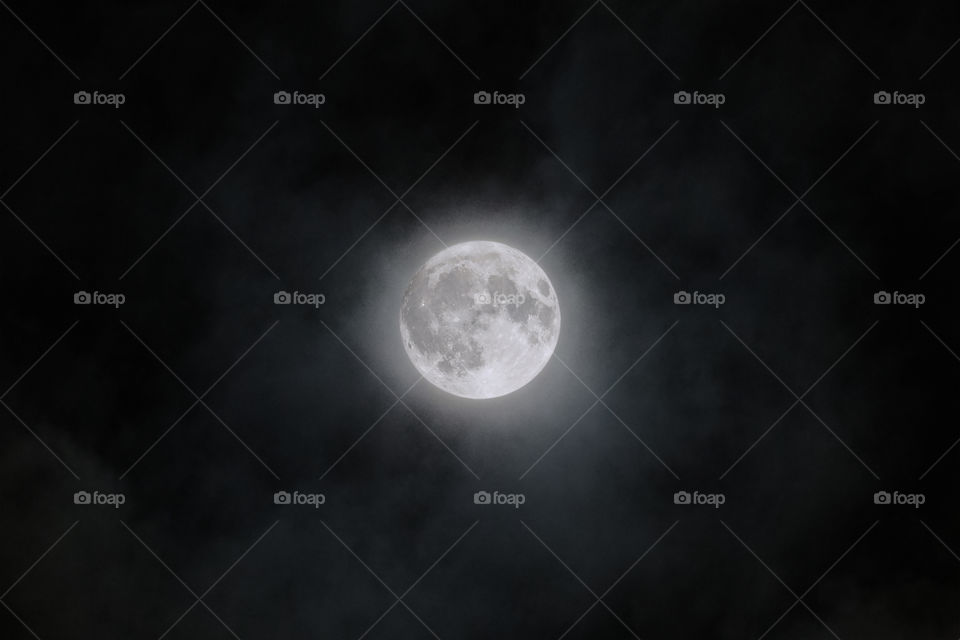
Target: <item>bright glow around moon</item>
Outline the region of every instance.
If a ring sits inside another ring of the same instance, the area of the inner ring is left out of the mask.
[[[480,399],[502,396],[521,388],[538,375],[553,354],[559,337],[560,313],[556,293],[548,277],[535,261],[516,249],[497,242],[471,241],[448,247],[428,260],[413,277],[405,293],[400,309],[400,330],[407,355],[421,374],[435,386],[460,397]]]

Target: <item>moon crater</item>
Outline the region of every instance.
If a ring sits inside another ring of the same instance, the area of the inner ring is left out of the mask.
[[[491,398],[505,395],[529,383],[544,367],[553,353],[559,337],[560,315],[557,297],[550,280],[536,262],[516,249],[500,243],[485,241],[471,241],[451,246],[432,257],[412,278],[401,303],[400,329],[406,353],[419,372],[434,385],[454,395],[469,398]]]

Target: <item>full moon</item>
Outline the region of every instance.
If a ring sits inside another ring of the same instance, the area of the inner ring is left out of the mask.
[[[472,241],[450,246],[427,261],[412,278],[401,303],[400,330],[405,350],[416,369],[432,384],[456,396],[475,399],[495,398],[515,391],[534,379],[546,365],[554,351],[559,337],[560,313],[557,296],[550,280],[537,263],[518,250],[498,242]]]

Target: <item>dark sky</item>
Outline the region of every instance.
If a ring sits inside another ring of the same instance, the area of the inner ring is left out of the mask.
[[[950,3],[702,2],[516,2],[68,3],[0,1],[0,66],[4,80],[0,203],[0,638],[443,638],[955,638],[960,635],[960,519],[957,515],[960,333],[955,322],[960,229],[958,93],[960,9]],[[557,289],[563,321],[557,357],[529,386],[496,400],[464,401],[418,380],[399,340],[398,307],[409,277],[442,246],[475,239],[502,241],[538,259]],[[279,290],[324,294],[322,307],[274,305]],[[124,294],[122,307],[73,304],[77,291]],[[474,504],[476,491],[524,494],[522,507]],[[678,291],[724,294],[722,307],[673,304]],[[277,91],[324,94],[323,106],[273,104]],[[523,106],[473,104],[477,91],[524,94]],[[324,494],[323,506],[274,504],[277,491]],[[77,91],[124,95],[123,106],[73,104]],[[922,306],[873,304],[879,291],[925,295]],[[74,504],[77,491],[124,495],[122,506]],[[674,104],[680,91],[723,95],[723,106]],[[724,496],[722,506],[674,504],[682,491]],[[879,91],[924,97],[922,106],[874,104]],[[925,500],[921,506],[874,504],[883,491]]]

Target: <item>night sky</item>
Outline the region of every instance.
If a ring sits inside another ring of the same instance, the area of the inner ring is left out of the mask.
[[[960,419],[960,331],[956,321],[960,248],[959,8],[952,3],[702,2],[328,2],[60,3],[0,1],[0,68],[4,82],[0,187],[0,639],[136,638],[528,639],[957,638],[960,634]],[[471,239],[504,242],[538,261],[557,291],[563,321],[556,356],[530,385],[498,399],[466,401],[421,380],[401,345],[397,314],[404,290],[417,268],[446,246]],[[276,292],[322,294],[323,305],[274,304]],[[476,93],[523,96],[523,104],[477,104]],[[476,492],[488,492],[523,504],[476,504]],[[684,292],[717,301],[723,304],[675,304]]]

